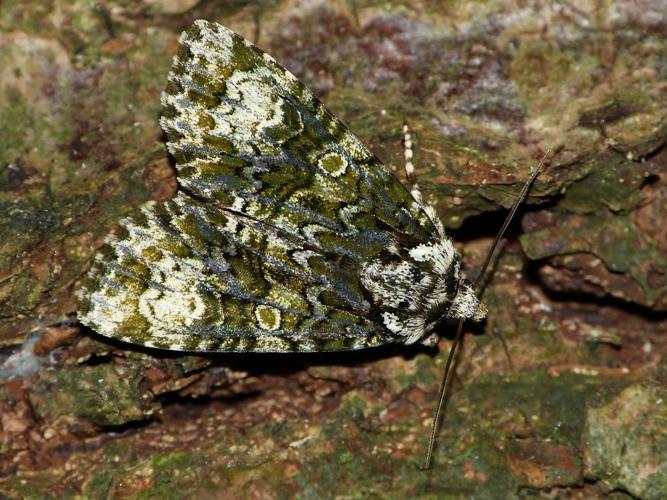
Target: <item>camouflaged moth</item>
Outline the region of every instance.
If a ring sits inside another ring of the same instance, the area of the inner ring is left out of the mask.
[[[167,202],[145,204],[137,214],[123,220],[96,257],[80,291],[80,321],[102,335],[150,347],[198,352],[291,352],[352,350],[391,343],[427,342],[443,319],[482,319],[486,312],[460,270],[461,259],[433,210],[423,203],[416,184],[411,194],[295,76],[245,39],[218,24],[200,20],[182,35],[163,96],[161,124],[177,167],[179,193]],[[413,177],[410,147],[406,153],[408,176]]]
[[[201,20],[183,34],[162,99],[163,113],[161,124],[178,168],[179,194],[167,202],[146,204],[137,215],[124,219],[94,263],[81,290],[81,321],[101,334],[137,344],[176,350],[263,352],[349,350],[396,342],[409,344],[427,339],[440,319],[461,317],[481,319],[485,314],[469,284],[460,278],[460,257],[433,212],[412,195],[308,89],[274,59],[223,26]]]

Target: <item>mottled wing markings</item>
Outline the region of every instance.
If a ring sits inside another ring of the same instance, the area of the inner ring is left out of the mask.
[[[247,41],[218,24],[198,21],[182,37],[162,99],[163,111],[161,122],[178,169],[179,194],[169,202],[146,204],[136,215],[123,220],[97,257],[81,289],[80,321],[104,335],[147,346],[194,351],[317,351],[353,349],[394,342],[412,343],[424,338],[440,319],[454,315],[481,316],[474,293],[459,284],[459,255],[422,206],[407,190],[292,74]]]
[[[144,206],[140,214],[122,221],[116,235],[110,238],[103,253],[98,256],[84,284],[84,295],[91,297],[81,312],[87,323],[97,331],[135,343],[163,348],[199,351],[251,351],[330,350],[347,349],[378,342],[379,327],[366,318],[369,308],[359,289],[349,286],[356,283],[349,271],[315,253],[306,254],[299,242],[277,237],[275,230],[199,201],[180,192],[172,201]]]
[[[162,125],[168,135],[168,146],[177,162],[181,184],[199,195],[211,198],[261,220],[268,220],[285,230],[306,236],[311,242],[340,251],[346,247],[358,255],[388,244],[391,237],[387,230],[401,234],[409,241],[423,242],[432,240],[437,233],[430,220],[404,187],[299,81],[272,58],[229,30],[216,24],[199,21],[181,37],[181,50],[175,61],[163,99],[164,111]],[[375,241],[376,248],[369,248],[370,241]]]

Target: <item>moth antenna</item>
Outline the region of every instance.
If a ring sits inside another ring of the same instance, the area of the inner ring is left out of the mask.
[[[492,334],[496,336],[501,343],[504,353],[509,363],[511,371],[514,371],[514,364],[505,338],[501,332],[495,328],[492,329]],[[479,301],[484,294],[484,293],[488,284],[488,280],[481,282],[479,289],[476,290],[476,294]],[[498,263],[498,259],[497,257],[491,261],[490,267],[488,271],[489,275],[493,273]],[[498,255],[503,250],[499,250],[496,255]]]
[[[407,180],[410,186],[410,192],[414,199],[420,204],[440,235],[443,240],[446,236],[444,227],[433,206],[426,202],[421,192],[417,177],[415,173],[413,160],[414,144],[410,128],[407,121],[403,121],[403,127],[404,163],[404,168]]]
[[[493,243],[488,252],[482,267],[478,275],[473,284],[473,288],[478,291],[480,285],[488,267],[494,257],[495,251],[505,232],[512,220],[516,212],[525,199],[533,183],[539,174],[544,164],[550,153],[548,148],[545,154],[524,185],[519,195],[510,210]]]
[[[461,343],[463,335],[463,328],[464,318],[460,318],[458,322],[455,338],[449,352],[440,387],[438,400],[432,423],[430,436],[425,460],[420,469],[423,470],[430,470],[432,463],[433,450],[435,445],[441,415],[449,395],[447,389],[449,385],[450,375],[454,359],[458,348]],[[551,152],[548,148],[545,154],[524,185],[518,197],[511,208],[501,228],[488,252],[480,272],[474,282],[473,287],[479,299],[480,295],[479,286],[488,267],[491,262],[497,247],[516,212],[518,208],[525,199],[533,183],[540,172],[544,163]],[[510,355],[503,338],[502,342],[507,354]]]
[[[439,423],[442,411],[444,407],[449,394],[447,390],[449,383],[452,363],[458,346],[461,342],[463,329],[464,318],[460,318],[458,322],[456,334],[454,341],[448,355],[440,388],[438,401],[432,422],[431,430],[427,452],[424,463],[420,467],[421,470],[427,470],[431,469],[433,451],[436,440],[436,436],[439,428]]]

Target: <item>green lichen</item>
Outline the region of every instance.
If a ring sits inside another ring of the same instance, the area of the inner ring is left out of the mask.
[[[89,366],[62,368],[51,372],[44,372],[30,392],[31,402],[37,414],[44,419],[54,420],[61,416],[74,416],[100,426],[119,426],[130,422],[147,419],[157,409],[150,404],[150,400],[146,400],[140,386],[142,378],[140,366],[132,365],[103,364],[98,366]]]
[[[637,498],[662,499],[667,489],[667,391],[664,386],[648,382],[628,386],[613,400],[604,404],[592,406],[587,413],[586,428],[582,439],[585,447],[584,458],[587,478],[602,481],[609,489],[622,489]]]
[[[654,169],[651,165],[641,166],[635,162],[630,161],[618,154],[604,154],[582,162],[580,167],[583,172],[589,172],[586,176],[570,185],[558,205],[566,210],[578,213],[592,213],[607,209],[615,213],[629,213],[638,207],[643,198],[640,189],[647,177],[652,174]]]
[[[299,74],[362,139],[402,177],[401,126],[406,118],[414,132],[415,162],[423,190],[449,228],[464,227],[470,217],[509,206],[530,169],[549,146],[553,153],[528,202],[554,227],[524,225],[523,249],[537,267],[541,260],[582,251],[598,255],[613,272],[629,276],[643,287],[646,308],[665,290],[650,274],[667,268],[660,239],[645,227],[661,228],[660,210],[651,225],[639,210],[652,202],[641,197],[649,164],[635,161],[660,150],[667,136],[664,103],[667,52],[663,33],[645,23],[653,4],[613,2],[574,8],[563,2],[549,22],[529,5],[497,1],[424,2],[422,11],[394,2],[350,2],[332,7],[303,9],[300,3],[225,6],[199,1],[185,17],[215,19],[245,34],[255,32],[263,47]],[[628,324],[621,355],[605,346],[582,347],[579,337],[565,336],[559,312],[518,313],[516,299],[539,284],[514,280],[524,266],[519,253],[485,295],[491,312],[486,331],[496,328],[506,336],[520,374],[498,375],[508,365],[498,341],[490,336],[468,336],[430,474],[418,470],[428,433],[428,418],[446,354],[419,355],[387,373],[381,368],[394,359],[369,362],[326,398],[324,408],[312,414],[298,392],[281,424],[258,422],[258,407],[272,403],[272,386],[282,386],[258,373],[250,384],[253,397],[230,402],[240,420],[217,420],[191,443],[151,441],[151,432],[118,437],[90,453],[75,446],[58,448],[68,466],[56,462],[38,471],[22,462],[0,481],[2,493],[17,499],[57,496],[238,496],[492,498],[556,495],[568,488],[575,497],[599,493],[599,483],[651,499],[665,490],[662,387],[641,383],[622,393],[624,377],[548,372],[551,365],[640,366],[631,377],[645,378],[655,365],[633,354],[647,332]],[[0,110],[0,272],[0,339],[13,342],[37,326],[57,322],[73,311],[74,282],[115,222],[151,196],[144,184],[144,165],[165,155],[158,128],[159,102],[182,17],[161,13],[164,3],[120,3],[110,8],[113,38],[90,2],[56,0],[0,3],[3,44]],[[147,417],[139,368],[119,367],[116,355],[96,366],[56,366],[25,382],[41,427],[67,416],[111,427]],[[513,469],[512,459],[528,450],[538,454],[532,465],[547,471],[547,481],[559,487],[544,491],[524,472]],[[202,370],[205,378],[220,371],[226,360],[189,357],[169,377]],[[570,464],[547,463],[554,444],[569,452]],[[127,353],[128,364],[147,367],[153,356]],[[428,403],[402,397],[430,391]],[[659,179],[651,195],[662,204]],[[150,431],[175,432],[158,422]],[[235,362],[252,371],[257,360]],[[564,310],[575,319],[581,303]],[[227,405],[215,397],[211,412]],[[211,396],[212,388],[202,383],[202,395]],[[340,390],[350,393],[336,406]],[[659,343],[651,343],[654,355],[659,357]],[[649,156],[659,167],[661,156]],[[232,204],[219,192],[220,203]]]
[[[522,247],[530,259],[538,260],[554,256],[578,253],[589,253],[599,257],[610,271],[628,274],[641,288],[644,294],[643,305],[652,306],[666,293],[667,288],[662,283],[652,284],[647,276],[655,269],[667,270],[667,262],[662,248],[642,234],[633,215],[615,215],[608,213],[597,213],[586,216],[554,213],[549,215],[552,221],[546,228],[521,235],[520,239]],[[650,262],[652,267],[646,266]]]

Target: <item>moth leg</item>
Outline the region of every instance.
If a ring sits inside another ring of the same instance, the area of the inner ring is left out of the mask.
[[[445,233],[444,227],[437,214],[433,206],[425,202],[423,197],[415,174],[413,162],[413,147],[412,138],[408,124],[404,122],[403,129],[403,134],[404,152],[406,177],[410,185],[410,192],[413,197],[422,207],[429,218],[436,228],[440,236],[444,239]]]

